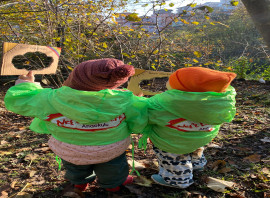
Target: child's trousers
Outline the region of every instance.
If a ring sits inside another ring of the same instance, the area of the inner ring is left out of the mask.
[[[90,183],[94,181],[97,176],[98,180],[98,184],[103,188],[114,188],[121,185],[123,183],[124,183],[129,173],[129,168],[126,157],[126,153],[124,152],[123,154],[112,160],[104,163],[87,165],[76,165],[68,162],[62,159],[63,164],[66,169],[66,171],[65,178],[69,180],[72,184],[81,184]]]
[[[204,166],[207,162],[203,154],[203,147],[200,148],[192,153],[188,154],[175,154],[166,152],[154,147],[154,151],[157,157],[159,164],[159,174],[164,180],[164,181],[170,185],[179,187],[180,188],[185,188],[193,184],[193,170],[202,170]]]

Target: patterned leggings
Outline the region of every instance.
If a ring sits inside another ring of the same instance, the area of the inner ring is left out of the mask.
[[[202,170],[207,161],[204,156],[203,153],[204,148],[202,147],[201,147],[192,153],[188,154],[175,154],[166,152],[159,149],[155,147],[153,147],[155,153],[157,157],[159,164],[159,174],[164,180],[168,184],[173,186],[177,186],[181,188],[185,188],[193,184],[193,170]]]

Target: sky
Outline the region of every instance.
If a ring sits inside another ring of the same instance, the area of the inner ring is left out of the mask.
[[[176,10],[176,8],[180,7],[185,6],[188,4],[194,2],[192,3],[202,4],[208,2],[220,2],[220,0],[167,0],[166,2],[166,6],[164,8]],[[145,7],[142,7],[142,5],[148,3],[146,2],[151,2],[148,0],[141,0],[139,1],[144,3],[134,4],[132,5],[127,8],[127,11],[130,12],[135,12],[139,14],[140,15],[144,15],[150,8],[150,4],[152,3],[149,3],[149,6]],[[172,3],[175,5],[172,7],[170,7],[169,4]],[[151,13],[152,15],[152,12]]]

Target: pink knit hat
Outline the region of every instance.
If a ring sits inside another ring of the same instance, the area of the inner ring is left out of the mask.
[[[134,66],[124,64],[122,61],[116,59],[110,58],[100,59],[86,61],[81,63],[75,67],[66,80],[62,85],[70,87],[74,89],[88,91],[97,91],[105,89],[113,89],[118,87],[126,82],[130,76],[134,75],[135,71]]]

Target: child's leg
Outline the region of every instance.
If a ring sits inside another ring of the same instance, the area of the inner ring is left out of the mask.
[[[199,148],[191,154],[192,160],[193,170],[203,170],[203,167],[206,165],[207,161],[203,153],[204,149],[205,148],[201,147]]]
[[[94,181],[96,177],[94,173],[93,175],[93,165],[76,165],[66,161],[62,159],[63,166],[64,166],[66,170],[65,177],[68,180],[73,184],[85,184],[90,183]]]
[[[156,154],[159,164],[159,175],[163,178],[166,183],[172,186],[183,188],[185,188],[189,186],[193,183],[193,179],[191,157],[189,154],[182,155],[174,154],[166,152],[163,151],[154,147],[154,150]]]
[[[94,165],[94,170],[98,178],[98,182],[101,187],[106,188],[115,188],[123,184],[126,180],[128,176],[129,172],[129,168],[126,157],[126,153],[124,152],[123,154],[112,160],[108,162],[97,164]]]

